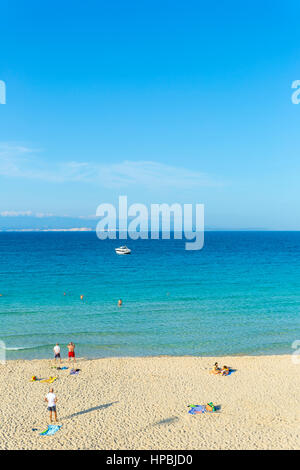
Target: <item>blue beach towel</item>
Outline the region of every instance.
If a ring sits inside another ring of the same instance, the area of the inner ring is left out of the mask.
[[[55,434],[62,426],[56,425],[48,425],[47,429],[41,433],[39,434],[42,436],[51,436]]]
[[[193,405],[195,406],[191,406],[188,412],[188,413],[193,415],[198,414],[204,413],[206,412],[206,408],[205,405]]]

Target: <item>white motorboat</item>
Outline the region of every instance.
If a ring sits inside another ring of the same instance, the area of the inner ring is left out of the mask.
[[[120,255],[126,255],[131,253],[131,251],[128,247],[124,246],[122,246],[120,247],[115,249],[115,252]]]

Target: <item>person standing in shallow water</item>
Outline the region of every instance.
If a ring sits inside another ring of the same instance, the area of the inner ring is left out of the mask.
[[[57,422],[57,414],[56,407],[57,399],[55,394],[54,393],[54,389],[52,388],[50,388],[49,392],[46,396],[44,400],[44,401],[48,403],[48,409],[50,416],[50,423],[52,423],[52,411],[54,414],[55,422]]]

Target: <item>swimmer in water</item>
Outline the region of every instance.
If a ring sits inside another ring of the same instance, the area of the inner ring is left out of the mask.
[[[84,296],[82,295],[80,295],[80,299],[83,300]]]
[[[122,303],[122,299],[119,299],[118,302],[118,306],[121,307],[123,302]]]

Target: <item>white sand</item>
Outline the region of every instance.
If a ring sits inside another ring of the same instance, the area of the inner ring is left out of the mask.
[[[178,357],[132,358],[118,358],[91,360],[79,360],[78,367],[82,370],[78,376],[70,376],[68,371],[55,371],[49,367],[54,363],[47,360],[21,361],[10,361],[5,365],[0,365],[0,449],[212,449],[300,449],[300,365],[293,364],[290,356],[261,356],[257,357],[234,357],[218,358],[219,365],[226,364],[238,370],[229,377],[211,376],[208,371],[217,358]],[[49,422],[47,406],[42,400],[50,387],[46,384],[29,381],[32,375],[45,378],[56,374],[60,378],[53,384],[58,400],[58,416],[63,428],[51,437],[44,437],[39,435]],[[188,403],[205,404],[209,400],[222,407],[219,413],[192,416],[188,414]],[[38,428],[38,432],[31,429]]]

